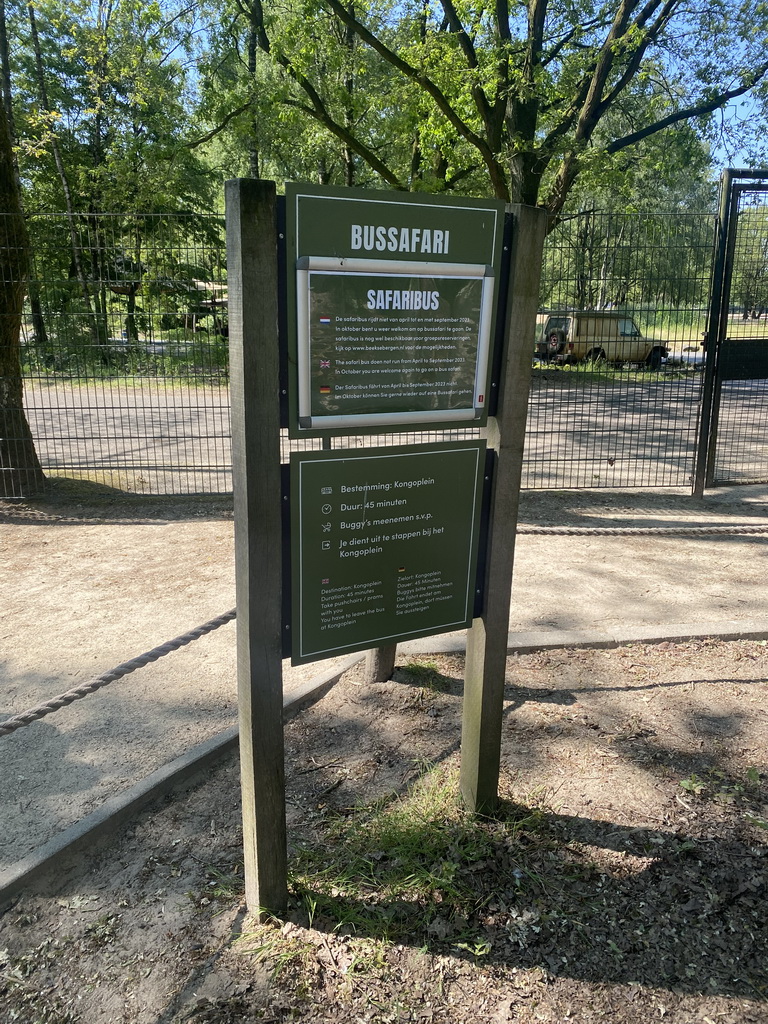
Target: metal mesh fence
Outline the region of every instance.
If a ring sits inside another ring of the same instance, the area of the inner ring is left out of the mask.
[[[718,435],[714,466],[715,483],[768,483],[768,379],[764,378],[760,380],[728,381],[723,383],[720,398]]]
[[[201,215],[81,216],[71,222],[60,214],[29,218],[34,270],[22,330],[22,355],[27,413],[45,474],[83,477],[114,488],[142,493],[226,492],[232,489],[224,229],[222,218]],[[710,281],[714,217],[708,214],[630,215],[586,212],[560,223],[546,241],[538,333],[531,341],[532,374],[523,482],[526,488],[687,486],[693,469],[701,388],[702,343]],[[343,444],[406,443],[439,438],[435,435],[401,434],[345,440]],[[476,432],[450,432],[439,437],[476,436]],[[293,446],[283,437],[282,458]],[[556,334],[556,351],[550,347],[548,334]],[[320,448],[320,440],[301,444]]]
[[[706,214],[634,215],[585,212],[560,224],[548,237],[545,251],[537,345],[531,385],[523,483],[527,487],[658,487],[688,485],[694,468],[703,360],[702,340],[705,328],[711,269],[714,216]]]
[[[733,191],[731,221],[732,238],[728,251],[728,285],[729,293],[718,363],[717,423],[713,470],[713,483],[737,483],[764,482],[768,480],[768,205],[767,184],[736,185]]]
[[[226,281],[223,219],[214,216],[212,215],[82,216],[73,221],[61,216],[36,216],[29,219],[33,269],[22,336],[22,355],[27,413],[45,472],[85,478],[123,490],[150,493],[217,492],[231,490]]]

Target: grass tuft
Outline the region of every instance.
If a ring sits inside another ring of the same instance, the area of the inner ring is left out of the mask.
[[[511,843],[535,822],[536,815],[520,818],[510,814],[503,820],[479,819],[465,810],[460,799],[457,772],[453,766],[428,767],[407,794],[364,807],[329,823],[322,841],[299,850],[293,867],[291,887],[312,926],[394,941],[418,935],[425,942],[445,939],[475,941],[467,933],[467,921],[488,899],[479,879],[490,861],[498,865],[499,883],[518,889],[532,880],[518,865]]]
[[[432,692],[447,692],[451,685],[451,679],[441,673],[437,664],[432,661],[411,661],[397,669],[397,675],[401,681],[421,687]]]

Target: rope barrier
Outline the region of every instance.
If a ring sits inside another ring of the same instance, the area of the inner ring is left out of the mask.
[[[215,630],[237,617],[235,608],[192,630],[120,665],[89,682],[66,692],[38,706],[0,722],[0,736],[9,734],[18,729],[40,719],[147,665]]]
[[[603,535],[614,536],[683,536],[761,534],[768,533],[768,525],[757,526],[745,525],[743,526],[720,526],[698,527],[679,526],[661,527],[602,527],[598,528],[582,527],[536,527],[518,526],[518,533],[529,535],[554,535],[577,536]]]
[[[87,683],[66,692],[40,705],[0,722],[0,736],[7,735],[46,716],[151,663],[232,621],[236,616],[236,609],[232,609],[192,630],[116,667]],[[518,526],[518,533],[530,535],[588,536],[690,536],[713,535],[756,535],[768,533],[768,526],[735,525],[729,526],[692,527],[687,526],[653,527],[542,527]]]

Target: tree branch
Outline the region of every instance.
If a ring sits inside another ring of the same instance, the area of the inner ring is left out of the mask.
[[[722,107],[731,100],[746,93],[765,77],[768,72],[768,61],[766,61],[751,75],[749,80],[740,87],[720,92],[709,99],[676,112],[628,135],[613,141],[605,146],[605,152],[614,153],[628,147],[681,121],[711,113]]]
[[[568,32],[554,43],[546,52],[546,54],[542,60],[542,66],[546,66],[553,62],[560,54],[564,48],[571,43],[580,32],[588,32],[600,27],[605,27],[610,23],[607,19],[601,18],[597,18],[590,21],[586,21],[573,26]],[[584,49],[589,49],[588,44],[579,44],[579,48]]]
[[[362,40],[373,49],[391,65],[416,84],[433,99],[437,107],[459,134],[463,138],[476,148],[481,155],[486,165],[497,196],[508,199],[509,195],[505,173],[489,143],[474,131],[469,126],[458,114],[442,91],[429,77],[407,62],[387,46],[360,22],[337,0],[324,0],[332,11],[343,23],[351,27]]]
[[[195,140],[184,143],[183,148],[192,149],[196,148],[210,141],[224,130],[228,126],[230,122],[250,108],[253,104],[254,100],[249,100],[228,113],[220,123],[202,136]]]
[[[668,22],[678,4],[677,0],[667,0],[654,24],[647,30],[641,44],[635,47],[634,51],[623,72],[608,94],[604,98],[601,105],[603,110],[610,106],[636,75],[641,62],[651,43],[657,40],[659,35]],[[636,19],[635,26],[642,27],[646,24],[647,20],[644,13]],[[649,15],[654,12],[648,10],[652,4],[648,4],[647,10]]]
[[[264,25],[262,0],[253,0],[252,10],[249,16],[256,31],[260,48],[274,59],[305,93],[310,101],[310,107],[297,101],[285,100],[285,104],[297,107],[317,121],[363,159],[388,183],[398,190],[408,190],[399,179],[373,151],[358,139],[344,126],[335,121],[318,92],[306,76],[295,68],[287,56],[273,50]]]
[[[312,107],[297,100],[283,100],[284,104],[299,109],[322,125],[359,156],[389,184],[399,191],[408,191],[407,187],[368,146],[363,143],[344,126],[335,121],[328,112],[321,99],[310,83],[306,83],[311,91]]]
[[[576,129],[576,141],[582,141],[589,138],[601,114],[605,88],[614,65],[623,40],[630,26],[630,17],[634,9],[638,6],[639,0],[622,0],[617,11],[612,25],[598,54],[588,86],[586,96],[577,120]],[[647,7],[658,6],[659,0],[651,0]]]
[[[440,0],[449,26],[457,38],[469,68],[474,71],[479,71],[479,63],[473,42],[460,19],[452,0]],[[497,134],[497,128],[494,117],[494,112],[484,90],[476,78],[470,86],[473,99],[485,126],[486,134],[489,139],[494,139]]]
[[[541,64],[548,0],[528,0],[527,23],[527,35],[520,73],[520,86],[509,90],[506,108],[506,124],[508,137],[515,147],[510,156],[510,177],[516,200],[532,204],[536,202],[540,177],[536,140],[540,109],[540,90],[537,86],[537,78]]]
[[[604,99],[603,92],[621,40],[627,34],[630,13],[639,5],[639,0],[622,0],[610,29],[603,43],[585,70],[569,108],[563,114],[559,122],[547,135],[540,148],[548,163],[558,143],[576,125],[576,142],[583,142],[590,137],[605,108],[600,106]],[[643,12],[646,19],[659,5],[661,0],[650,0]],[[680,0],[671,0],[674,4]]]
[[[479,69],[479,64],[473,42],[463,25],[451,0],[440,0],[449,27],[456,36],[469,67],[475,70]]]
[[[479,164],[470,164],[450,177],[445,180],[444,189],[448,191],[454,188],[465,178],[478,169]]]
[[[511,32],[509,22],[509,0],[496,0],[494,11],[495,21],[498,34],[504,44],[510,44],[512,40]]]
[[[703,116],[721,108],[731,100],[746,93],[768,75],[768,59],[754,71],[740,87],[722,90],[709,98],[675,112],[621,138],[608,143],[604,147],[604,152],[608,154],[617,153],[680,122],[699,116]],[[558,214],[563,205],[569,189],[578,176],[580,169],[579,151],[575,149],[565,155],[546,203],[546,207],[553,216]]]

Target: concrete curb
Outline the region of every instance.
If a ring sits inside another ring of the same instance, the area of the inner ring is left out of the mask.
[[[192,748],[129,788],[108,799],[100,808],[76,822],[0,875],[0,910],[4,909],[14,898],[31,885],[56,872],[55,885],[59,886],[78,870],[77,858],[86,850],[92,851],[102,842],[113,835],[115,828],[129,820],[150,803],[169,793],[181,791],[238,746],[239,729],[236,725]],[[287,720],[322,697],[345,672],[362,660],[362,656],[354,655],[287,694],[283,706],[283,718]]]
[[[237,750],[238,730],[235,726],[194,747],[133,786],[109,799],[98,809],[74,824],[0,875],[0,909],[4,909],[27,888],[56,872],[55,883],[57,889],[81,868],[77,859],[86,850],[93,851],[99,844],[113,835],[115,828],[129,820],[150,803],[167,794],[183,790],[230,752]],[[620,634],[571,631],[521,632],[508,634],[508,653],[525,653],[562,648],[610,649],[634,643],[682,642],[699,639],[754,640],[768,639],[768,622],[726,620],[715,623],[703,623],[693,628],[688,624],[671,625],[662,630],[657,627],[624,628]],[[365,655],[353,655],[285,696],[283,712],[284,720],[288,720],[304,708],[319,700],[345,673],[363,659]],[[463,653],[466,646],[465,634],[443,638],[431,637],[399,645],[399,650],[407,655]]]
[[[236,748],[238,737],[236,726],[193,748],[143,779],[137,784],[107,800],[101,807],[66,829],[0,875],[0,909],[4,907],[25,888],[55,869],[57,886],[64,882],[76,866],[73,862],[86,849],[92,850],[121,824],[125,823],[150,802],[170,792],[179,790],[217,762],[227,752]]]

